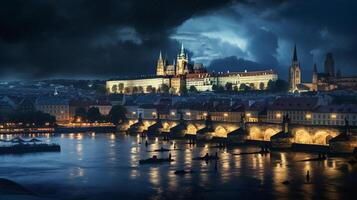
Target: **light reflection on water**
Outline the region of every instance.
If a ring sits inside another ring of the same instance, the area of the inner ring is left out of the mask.
[[[148,199],[216,199],[220,198],[231,199],[248,199],[261,198],[265,199],[284,198],[315,198],[336,199],[354,195],[354,187],[357,182],[357,166],[352,166],[347,163],[348,158],[332,158],[322,162],[295,162],[317,156],[312,154],[288,152],[274,152],[268,155],[252,154],[239,156],[234,154],[260,150],[253,147],[238,147],[226,150],[211,147],[207,144],[200,144],[195,147],[191,146],[184,141],[161,141],[157,138],[152,139],[116,134],[70,133],[72,134],[41,135],[44,141],[59,143],[62,149],[61,153],[43,153],[20,155],[4,155],[0,157],[0,176],[16,181],[46,197],[66,199],[72,199],[86,197],[92,199],[131,199],[135,198]],[[155,156],[167,158],[170,152],[174,160],[171,164],[151,165],[138,165],[139,160]],[[193,161],[194,157],[217,153],[220,158],[218,162]],[[195,172],[183,175],[175,175],[174,170],[194,170]],[[175,145],[177,150],[169,152],[153,152],[161,147],[173,149]],[[309,170],[311,179],[308,184],[305,179],[307,170]],[[287,180],[291,184],[282,184]],[[146,139],[150,145],[145,146]]]

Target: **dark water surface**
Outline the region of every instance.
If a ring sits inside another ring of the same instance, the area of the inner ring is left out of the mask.
[[[172,157],[175,161],[169,164],[153,165],[138,165],[139,160],[156,155],[160,157],[168,157],[169,152],[148,152],[162,147],[174,149],[172,142],[164,142],[157,139],[149,139],[150,146],[145,147],[145,139],[119,134],[59,134],[46,137],[42,135],[44,141],[59,143],[62,149],[61,153],[42,153],[19,155],[0,155],[0,177],[11,179],[37,193],[40,198],[61,199],[223,199],[352,199],[357,191],[357,164],[353,166],[347,163],[350,158],[332,157],[325,161],[315,162],[296,162],[304,159],[316,157],[316,155],[306,153],[286,152],[275,152],[265,156],[255,154],[235,156],[231,154],[259,150],[253,147],[239,147],[220,150],[209,145],[200,145],[193,147],[182,141],[176,141],[176,147],[183,150],[171,151]],[[193,161],[194,157],[201,156],[208,152],[213,154],[217,151],[220,159],[217,163],[213,162]],[[174,170],[194,170],[193,174],[175,175]],[[310,182],[306,182],[306,171],[310,170]],[[0,199],[5,199],[4,195],[0,195]],[[289,180],[289,184],[282,183]]]

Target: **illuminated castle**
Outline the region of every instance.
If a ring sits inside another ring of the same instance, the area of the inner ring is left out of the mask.
[[[344,89],[357,90],[357,77],[353,76],[343,77],[339,69],[335,74],[335,64],[332,53],[327,53],[324,63],[324,72],[319,73],[317,67],[316,62],[313,66],[312,81],[311,83],[301,83],[301,70],[297,55],[296,44],[293,51],[293,57],[289,72],[289,77],[290,91],[293,92],[316,91],[329,91],[339,89]]]
[[[156,74],[152,76],[142,76],[124,79],[110,80],[106,82],[106,88],[109,93],[123,93],[127,94],[138,93],[169,92],[173,94],[181,94],[183,90],[188,90],[194,87],[198,91],[212,91],[214,87],[225,87],[229,84],[231,89],[238,90],[241,88],[249,88],[253,90],[263,90],[267,88],[268,82],[277,80],[278,76],[273,70],[255,71],[234,72],[220,73],[208,73],[202,63],[196,63],[190,62],[188,54],[186,53],[183,44],[176,58],[171,64],[163,57],[160,51],[156,66]]]
[[[171,65],[169,65],[167,60],[162,57],[162,53],[160,52],[156,68],[156,75],[159,76],[175,76],[184,75],[192,73],[205,73],[206,71],[201,63],[197,63],[193,65],[189,62],[189,58],[187,53],[185,53],[185,50],[183,44],[182,44],[180,53],[177,56],[176,61],[175,59]]]

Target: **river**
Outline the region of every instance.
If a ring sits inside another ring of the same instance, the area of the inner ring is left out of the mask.
[[[353,166],[348,163],[349,157],[331,157],[324,161],[297,162],[317,155],[299,152],[273,152],[267,155],[254,154],[246,155],[232,155],[235,153],[256,151],[260,149],[253,147],[236,147],[228,149],[218,149],[209,144],[191,146],[184,141],[160,141],[156,138],[148,139],[149,145],[145,147],[145,139],[121,134],[81,134],[68,134],[38,135],[41,140],[60,144],[62,150],[58,153],[40,153],[17,155],[0,155],[0,177],[9,179],[16,182],[37,193],[39,198],[58,199],[216,199],[342,199],[356,197],[357,181],[357,163]],[[148,158],[154,155],[161,157],[168,157],[169,152],[151,152],[161,147],[174,149],[174,142],[177,150],[171,152],[174,162],[156,165],[139,165],[139,160]],[[193,160],[194,157],[202,156],[206,153],[214,154],[217,152],[220,158],[218,162],[208,162]],[[182,175],[175,175],[174,171],[183,169],[193,171],[193,173]],[[25,196],[0,195],[0,199],[7,197],[23,199]],[[309,169],[310,175],[310,181],[306,182],[306,173]]]

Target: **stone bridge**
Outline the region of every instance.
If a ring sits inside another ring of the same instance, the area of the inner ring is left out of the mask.
[[[294,143],[305,144],[310,144],[327,145],[329,140],[334,137],[335,137],[344,131],[344,127],[332,126],[328,126],[306,125],[302,125],[290,124],[289,127],[294,138]],[[269,141],[270,137],[274,135],[282,130],[282,125],[274,123],[247,123],[247,130],[249,134],[248,138],[252,140],[260,140]]]
[[[294,137],[294,143],[306,144],[310,144],[327,145],[329,140],[344,131],[344,127],[332,126],[301,125],[289,124],[289,128]],[[270,137],[274,135],[282,130],[282,124],[271,123],[257,122],[250,122],[246,124],[247,139],[252,140],[270,141]],[[214,131],[214,137],[218,137],[227,138],[228,134],[233,131],[239,128],[240,123],[236,122],[224,122],[212,121],[212,127]],[[195,135],[197,131],[205,127],[205,120],[193,120],[189,121],[185,121],[187,125],[186,134]],[[162,119],[162,133],[167,133],[171,131],[169,130],[179,124],[179,120],[168,120]],[[125,124],[124,124],[119,128],[123,131],[127,130],[130,126],[136,123],[138,121],[135,119],[131,119]],[[147,130],[148,127],[156,123],[156,119],[148,120],[142,120],[143,124],[143,130]]]

